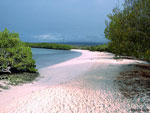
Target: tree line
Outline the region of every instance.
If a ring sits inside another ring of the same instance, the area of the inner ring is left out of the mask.
[[[65,50],[69,50],[74,48],[70,45],[63,44],[49,43],[26,43],[27,45],[33,48],[40,48],[53,49]]]
[[[106,22],[105,35],[108,40],[110,40],[108,46],[110,50],[111,51],[117,55],[121,55],[130,56],[138,58],[145,60],[150,61],[150,0],[125,0],[125,2],[123,5],[123,9],[120,9],[118,6],[114,8],[112,13],[108,15],[109,20],[107,21]]]

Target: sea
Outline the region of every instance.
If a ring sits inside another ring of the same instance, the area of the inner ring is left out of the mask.
[[[72,59],[80,56],[81,54],[82,53],[68,50],[58,50],[50,49],[36,48],[32,48],[32,52],[33,58],[36,62],[36,68],[39,69],[40,69],[50,66],[66,61],[70,59]]]

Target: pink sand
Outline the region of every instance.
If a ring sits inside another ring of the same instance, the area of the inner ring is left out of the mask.
[[[126,112],[125,107],[129,106],[124,102],[114,101],[113,95],[109,94],[108,92],[97,90],[92,90],[91,88],[87,88],[83,87],[83,81],[78,79],[77,81],[76,79],[82,76],[86,77],[86,74],[90,71],[96,69],[98,65],[106,69],[104,70],[100,69],[101,72],[107,72],[107,67],[111,65],[122,66],[120,65],[127,64],[140,63],[143,61],[131,60],[117,60],[113,59],[114,55],[110,53],[100,52],[92,52],[85,50],[71,50],[74,51],[81,52],[82,54],[81,56],[55,65],[44,68],[39,71],[41,75],[37,80],[32,83],[19,86],[12,87],[11,89],[0,92],[0,113],[54,113],[58,112],[65,113],[87,113],[91,112],[95,113],[106,112],[116,112],[114,111],[122,112]],[[102,79],[102,77],[98,77],[95,79]],[[113,73],[114,70],[108,70],[109,71]],[[118,69],[118,73],[120,68],[115,68]],[[115,74],[117,70],[115,70]],[[93,76],[93,78],[95,77],[97,76]]]

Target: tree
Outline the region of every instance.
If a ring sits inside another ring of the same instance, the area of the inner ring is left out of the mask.
[[[32,55],[31,48],[25,45],[19,38],[19,34],[14,32],[10,33],[6,28],[3,32],[0,32],[0,72],[14,72],[23,71],[36,72],[35,66],[36,68],[35,62],[32,58]]]
[[[115,8],[113,9],[113,13],[108,15],[110,22],[106,21],[106,25],[105,34],[106,38],[110,40],[109,47],[112,51],[113,52],[118,55],[126,55],[133,56],[139,58],[146,59],[144,60],[150,61],[150,0],[125,0],[125,2],[123,5],[124,9],[122,10],[118,9],[120,8]]]

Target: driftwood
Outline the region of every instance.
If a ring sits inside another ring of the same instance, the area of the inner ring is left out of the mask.
[[[10,69],[12,68],[10,66],[5,69],[2,69],[2,72],[6,72],[11,73]]]

